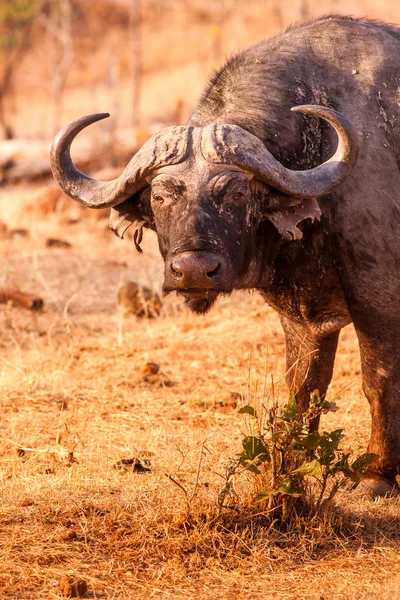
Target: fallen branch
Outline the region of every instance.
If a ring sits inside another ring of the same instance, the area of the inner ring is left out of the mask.
[[[22,292],[0,289],[0,304],[5,304],[9,303],[15,306],[35,311],[39,311],[42,310],[44,304],[43,299],[38,296],[31,294],[27,294]]]

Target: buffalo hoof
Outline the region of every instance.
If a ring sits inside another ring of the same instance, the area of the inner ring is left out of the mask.
[[[367,478],[363,478],[357,488],[357,493],[363,496],[373,499],[395,497],[400,495],[400,489],[396,483],[382,477],[369,477]]]

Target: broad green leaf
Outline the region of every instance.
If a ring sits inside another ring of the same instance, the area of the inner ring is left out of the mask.
[[[294,485],[293,482],[288,479],[282,481],[277,489],[271,488],[267,488],[260,491],[257,495],[255,499],[257,501],[261,501],[269,497],[286,496],[298,497],[306,495],[305,489]]]
[[[304,489],[298,486],[294,485],[293,481],[289,479],[285,479],[281,481],[279,486],[276,490],[276,495],[282,496],[285,495],[296,497],[304,496],[306,493]]]
[[[341,440],[343,437],[343,429],[339,429],[330,433],[330,437],[334,446],[335,449],[338,449],[339,444]]]
[[[337,455],[332,455],[332,459],[327,466],[329,471],[332,476],[340,472],[346,473],[346,472],[351,470],[348,459],[349,459],[350,455],[349,453],[346,454],[342,452],[337,460]]]
[[[313,450],[318,447],[319,444],[321,439],[321,436],[318,431],[314,431],[303,437],[301,437],[297,443],[302,449],[307,450]]]
[[[272,488],[267,488],[258,492],[258,493],[255,498],[255,501],[258,502],[266,499],[267,498],[274,497],[280,495],[279,491]]]
[[[349,466],[349,461],[350,453],[348,453],[340,452],[338,456],[340,457],[338,459],[334,465],[340,468],[341,467],[345,468]]]
[[[298,416],[297,405],[297,404],[294,392],[290,392],[289,399],[288,403],[284,405],[282,413],[282,418],[286,421],[291,422],[296,420]]]
[[[238,412],[238,413],[243,414],[248,414],[254,417],[256,417],[256,411],[253,406],[247,405],[245,406],[240,408]]]
[[[374,462],[379,458],[379,455],[371,453],[365,453],[361,455],[352,463],[351,468],[355,471],[361,471]]]
[[[278,492],[280,492],[280,495],[288,495],[294,497],[298,497],[305,496],[306,494],[305,490],[302,488],[298,486],[291,485],[288,489],[286,489],[282,487],[278,488]]]
[[[257,457],[262,456],[264,460],[270,461],[270,455],[268,449],[264,445],[259,437],[255,436],[245,436],[242,441],[242,444],[244,452],[242,455],[245,453],[246,458],[252,461]]]
[[[339,429],[329,433],[324,431],[322,435],[319,443],[320,447],[325,449],[332,450],[337,450],[340,442],[343,437],[343,429]]]
[[[319,473],[320,471],[320,465],[319,460],[315,459],[310,462],[305,461],[301,466],[291,472],[291,474],[297,474],[295,473],[304,474],[310,474],[315,475]]]

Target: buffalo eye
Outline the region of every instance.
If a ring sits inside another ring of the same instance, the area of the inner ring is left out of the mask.
[[[160,195],[157,194],[153,195],[153,198],[157,203],[162,204],[164,202],[164,198]]]
[[[235,201],[238,201],[242,199],[244,195],[243,192],[237,191],[232,195],[232,199]]]

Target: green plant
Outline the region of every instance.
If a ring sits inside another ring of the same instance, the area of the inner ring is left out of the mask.
[[[320,398],[316,391],[311,395],[309,408],[303,415],[299,414],[294,393],[290,394],[288,402],[281,407],[275,398],[270,408],[264,405],[258,410],[249,405],[242,407],[238,412],[248,416],[253,433],[244,435],[242,442],[242,450],[236,459],[228,466],[225,485],[219,496],[220,507],[228,506],[232,508],[232,500],[237,498],[234,486],[234,476],[247,471],[255,475],[257,484],[256,502],[266,502],[266,508],[275,514],[280,513],[284,521],[295,514],[304,513],[305,508],[309,516],[320,515],[331,502],[339,489],[349,482],[358,483],[365,469],[379,457],[367,453],[354,457],[339,446],[344,436],[342,429],[320,432],[312,428],[311,424],[317,421],[322,413],[336,410],[336,406]]]

